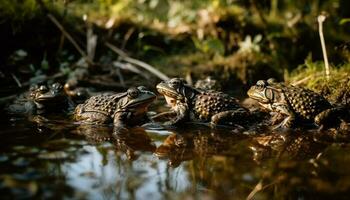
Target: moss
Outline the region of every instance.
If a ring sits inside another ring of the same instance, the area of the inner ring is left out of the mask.
[[[339,66],[333,66],[331,69],[331,73],[329,79],[326,78],[324,70],[324,66],[322,62],[313,62],[309,59],[305,60],[305,64],[300,66],[290,74],[286,75],[286,81],[292,84],[297,85],[301,85],[311,89],[325,96],[326,98],[335,103],[350,105],[350,62]]]

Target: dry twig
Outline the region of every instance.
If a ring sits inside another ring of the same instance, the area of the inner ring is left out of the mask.
[[[282,176],[278,176],[276,180],[270,183],[265,185],[264,187],[263,184],[263,180],[262,178],[250,193],[247,197],[246,200],[250,200],[253,199],[254,196],[259,192],[263,190],[280,182],[285,178]]]
[[[22,85],[18,78],[12,73],[11,74],[11,75],[14,80],[18,86],[19,87],[20,87],[21,89]]]
[[[257,192],[258,192],[263,188],[262,185],[262,181],[261,179],[258,183],[250,193],[246,199],[247,200],[251,200]]]
[[[291,83],[291,85],[296,86],[297,86],[304,83],[309,80],[320,76],[323,74],[321,73],[314,73],[316,74],[312,74],[306,77],[299,80],[297,80]]]
[[[150,72],[162,80],[167,80],[170,78],[152,66],[146,63],[136,59],[130,57],[123,51],[110,43],[106,42],[105,45],[120,56],[121,56],[121,59],[125,61],[135,65],[141,67]]]
[[[85,58],[88,63],[90,64],[93,62],[87,56],[85,52],[82,50],[78,44],[74,39],[65,29],[60,23],[51,13],[47,14],[48,18],[57,26],[64,35],[72,44],[77,50],[81,55],[81,56]]]

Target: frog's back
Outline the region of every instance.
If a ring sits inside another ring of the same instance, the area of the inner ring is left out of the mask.
[[[234,110],[240,108],[239,103],[238,105],[238,100],[226,94],[219,92],[215,92],[209,91],[211,92],[203,92],[197,95],[194,100],[193,105],[193,110],[195,114],[199,119],[204,120],[208,120],[214,115],[220,112],[231,110]]]
[[[120,95],[118,94],[113,95],[107,94],[101,94],[99,95],[93,96],[86,101],[83,105],[85,113],[86,112],[101,112],[109,116],[112,116],[114,112],[118,102]]]
[[[287,86],[282,89],[284,93],[286,96],[288,102],[292,108],[295,113],[299,115],[303,118],[308,120],[312,120],[316,115],[323,111],[332,107],[330,103],[321,95],[315,92],[308,89],[294,86]]]

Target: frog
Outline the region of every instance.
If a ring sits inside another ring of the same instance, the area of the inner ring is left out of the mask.
[[[223,125],[242,125],[249,117],[249,111],[245,108],[241,106],[236,98],[232,97],[225,93],[211,90],[200,90],[188,85],[182,78],[173,78],[166,81],[163,81],[156,85],[156,88],[159,93],[164,96],[167,103],[171,108],[170,113],[175,113],[172,118],[165,123],[165,125],[177,126],[186,122],[209,122],[212,126]]]
[[[307,124],[311,123],[321,128],[329,127],[333,124],[338,124],[341,120],[341,116],[345,116],[346,110],[343,106],[333,105],[323,96],[309,89],[299,86],[287,85],[283,83],[279,83],[272,79],[260,80],[248,90],[247,94],[251,98],[257,101],[262,108],[266,109],[270,112],[275,113],[275,117],[274,124],[279,123],[275,128],[293,128],[305,122]]]
[[[221,89],[221,85],[219,81],[215,79],[210,76],[208,76],[204,79],[200,79],[195,82],[194,87],[198,89],[207,90],[213,90],[220,91]]]
[[[9,105],[7,109],[10,113],[15,114],[42,114],[56,112],[62,112],[60,111],[66,112],[72,105],[72,104],[67,96],[63,90],[63,86],[57,82],[50,85],[48,84],[36,84],[31,86],[28,92],[24,94],[19,96],[13,103],[14,104]]]
[[[152,102],[156,99],[156,95],[152,92],[148,90],[143,86],[129,88],[126,92],[112,94],[108,93],[105,93],[93,96],[88,99],[83,103],[77,106],[74,112],[74,119],[79,122],[87,124],[112,124],[115,126],[132,126],[139,125],[150,120],[147,115],[148,108]]]
[[[84,87],[81,87],[79,83],[80,82],[89,78],[89,72],[87,68],[77,68],[70,74],[65,84],[64,85],[64,90],[69,97],[74,101],[78,103],[82,103],[83,102],[87,99],[92,96],[91,93],[88,88]]]

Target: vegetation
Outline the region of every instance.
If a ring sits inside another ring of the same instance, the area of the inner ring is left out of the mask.
[[[323,27],[330,63],[337,66],[350,60],[348,44],[346,42],[350,41],[349,28],[349,12],[346,8],[349,3],[343,0],[331,1],[312,0],[305,3],[290,1],[243,1],[221,0],[208,1],[154,0],[112,0],[88,1],[84,0],[74,1],[24,0],[23,3],[6,0],[0,3],[1,16],[2,40],[5,44],[1,58],[3,64],[2,73],[15,75],[20,83],[27,82],[28,78],[40,74],[51,74],[61,70],[68,75],[81,58],[93,51],[96,55],[91,59],[96,63],[107,63],[119,59],[117,55],[103,44],[109,42],[134,57],[149,63],[169,76],[185,76],[191,74],[198,78],[210,75],[222,79],[226,86],[242,83],[251,84],[258,79],[273,76],[281,80],[284,74],[297,74],[293,70],[303,63],[309,54],[313,54],[313,60],[320,61],[323,57],[317,27],[317,17],[322,11],[327,17]],[[53,15],[84,53],[80,51],[73,44],[47,16],[47,11]],[[85,41],[94,37],[98,44],[92,45]],[[25,56],[18,58],[18,52],[24,52]],[[13,84],[14,80],[8,80],[8,84]],[[23,75],[23,71],[31,73]]]
[[[350,105],[349,99],[350,95],[349,89],[350,83],[350,64],[348,63],[342,65],[336,66],[332,66],[332,69],[330,78],[328,81],[325,75],[324,66],[323,62],[312,62],[311,57],[310,55],[305,61],[304,65],[301,65],[290,74],[288,74],[286,78],[290,84],[299,85],[305,86],[320,93],[325,96],[331,101],[336,103],[340,103]]]
[[[258,80],[272,77],[289,84],[305,86],[322,94],[333,103],[350,105],[350,0],[311,0],[307,1],[277,0],[0,0],[0,107],[4,107],[32,84],[44,82],[60,82],[65,88],[80,91],[82,98],[104,91],[124,91],[131,86],[144,85],[154,89],[155,84],[169,77],[182,77],[192,81],[210,76],[218,80],[225,92],[245,94],[247,88]],[[345,199],[350,191],[349,154],[349,124],[341,123],[340,131],[333,129],[322,131],[297,129],[287,130],[265,130],[265,121],[256,125],[252,130],[241,132],[240,128],[222,128],[212,129],[202,124],[191,124],[189,129],[175,128],[167,129],[142,127],[138,136],[133,128],[125,137],[108,126],[105,130],[84,129],[79,123],[72,122],[72,110],[60,116],[54,112],[52,116],[11,116],[5,111],[3,115],[0,134],[2,138],[0,161],[0,191],[5,198],[30,198],[113,199],[173,199],[194,198],[221,199],[234,198],[247,199],[326,198]],[[330,68],[330,78],[326,79],[324,58],[319,35],[318,16],[324,16],[323,32]],[[174,143],[167,156],[158,155],[152,149],[170,141],[172,137]],[[162,111],[156,103],[150,110]],[[258,109],[251,114],[263,115]],[[277,121],[280,116],[275,114],[272,121]],[[101,142],[92,139],[106,139]],[[65,92],[70,95],[76,91]]]

